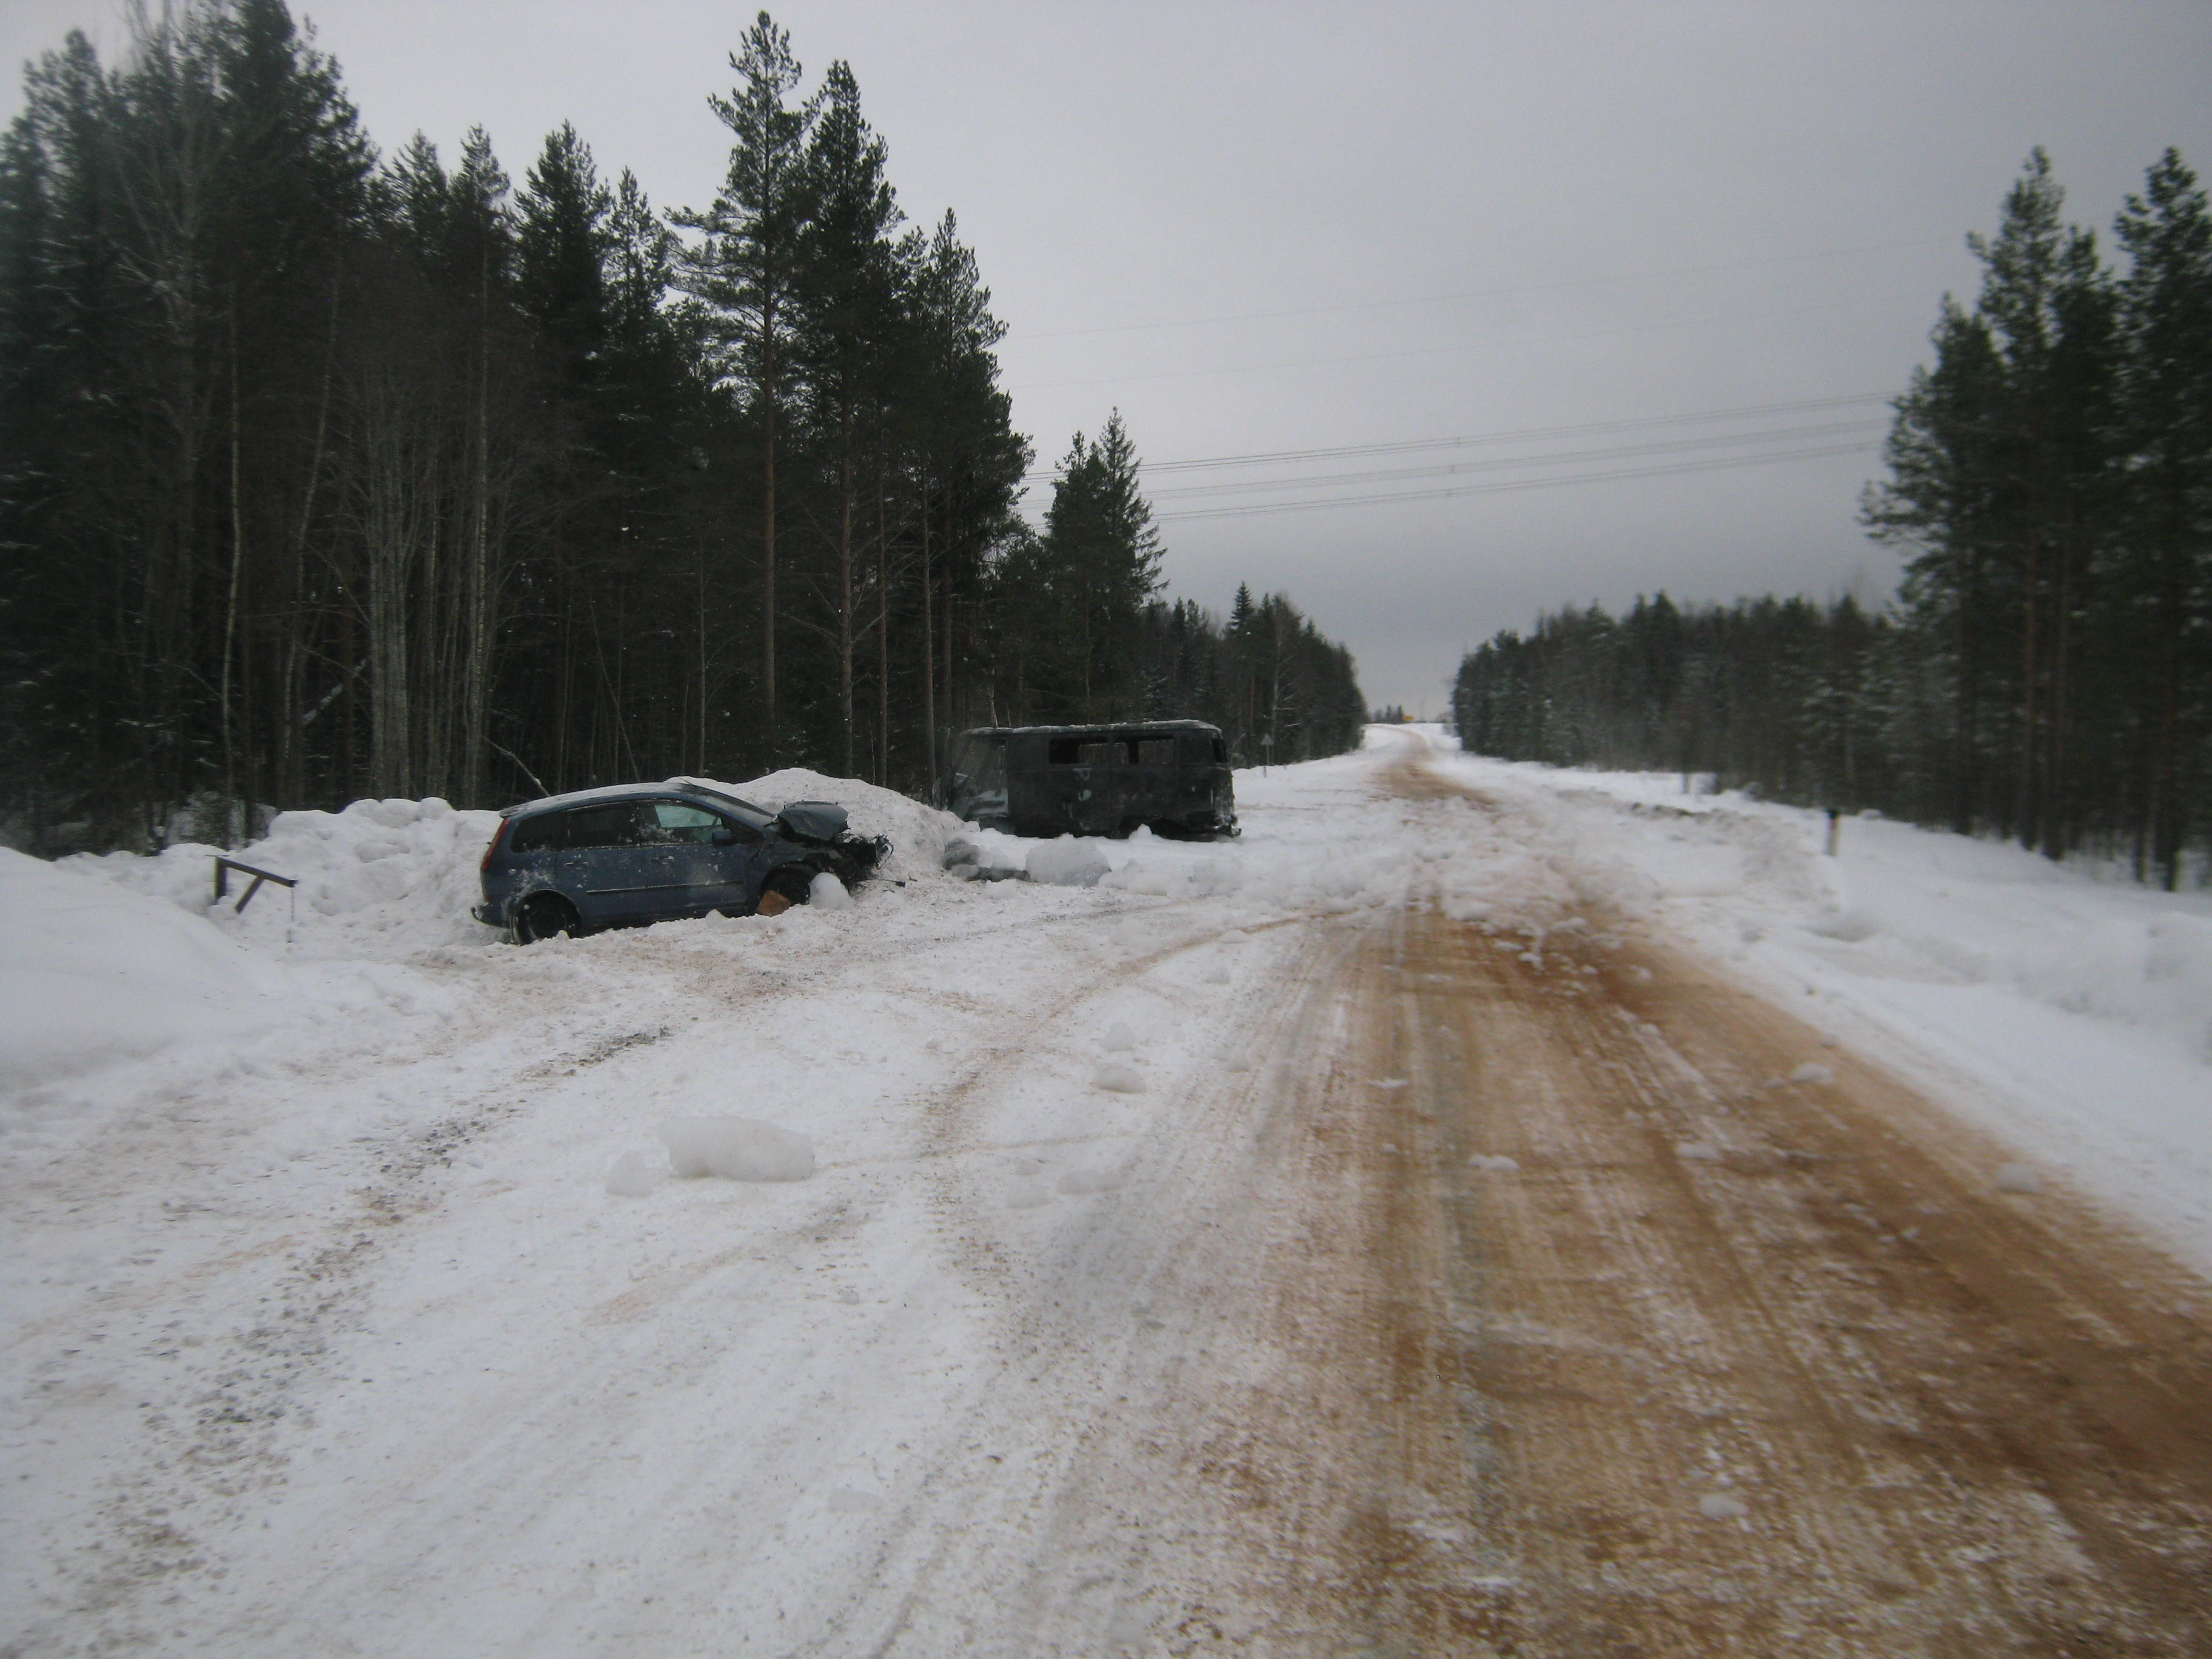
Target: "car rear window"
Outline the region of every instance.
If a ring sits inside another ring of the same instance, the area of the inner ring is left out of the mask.
[[[512,854],[532,854],[555,849],[562,843],[561,830],[564,814],[544,813],[517,822],[506,842],[504,850]]]

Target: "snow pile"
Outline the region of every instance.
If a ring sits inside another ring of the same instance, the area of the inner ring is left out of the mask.
[[[764,1122],[732,1117],[684,1117],[668,1120],[660,1126],[658,1135],[668,1150],[671,1170],[680,1178],[714,1177],[746,1182],[785,1182],[807,1180],[816,1172],[814,1146],[810,1138]]]
[[[1066,836],[1031,845],[1027,854],[1026,868],[1031,879],[1054,885],[1084,887],[1095,886],[1110,872],[1111,863],[1104,849],[1097,841]]]
[[[121,852],[62,860],[63,867],[91,872],[133,891],[156,896],[234,934],[273,945],[288,943],[312,956],[393,958],[434,947],[486,944],[498,936],[471,918],[470,908],[481,900],[477,866],[499,818],[490,811],[462,811],[435,798],[357,800],[338,812],[301,811],[278,814],[264,838],[234,854],[194,842],[173,846],[150,858]],[[218,905],[211,897],[215,859],[225,855],[297,881],[293,891],[265,884],[242,915],[234,908],[245,881],[233,874],[230,896]]]
[[[2118,1019],[2174,1036],[2199,1060],[2212,1061],[2212,918],[2176,911],[2098,922],[2068,938],[2050,940],[2010,965],[2014,982],[2039,999],[2065,1009]]]
[[[234,854],[198,842],[175,845],[152,857],[124,853],[62,860],[63,866],[94,873],[132,892],[157,896],[229,933],[309,957],[402,959],[429,949],[492,944],[499,934],[472,920],[470,909],[482,899],[478,867],[499,817],[489,811],[457,811],[443,799],[358,799],[339,811],[303,811],[277,814],[265,837]],[[892,850],[879,873],[896,880],[938,872],[947,837],[966,828],[956,819],[885,788],[788,768],[740,784],[700,781],[772,811],[795,799],[827,800],[846,807],[854,831],[888,836]],[[265,884],[243,915],[234,908],[243,883],[234,876],[230,896],[219,905],[211,899],[215,859],[226,856],[298,881],[293,891]],[[850,896],[817,889],[815,902],[831,910]]]
[[[281,969],[202,921],[155,896],[131,891],[85,872],[0,848],[0,1088],[22,1088],[153,1053],[182,1041],[235,1038],[260,1033],[297,1016],[300,1004]]]
[[[828,801],[847,808],[851,830],[865,836],[884,836],[889,839],[892,851],[878,872],[897,881],[940,875],[947,841],[960,836],[975,842],[979,833],[951,815],[924,805],[895,791],[855,780],[834,777],[804,768],[787,768],[746,781],[728,783],[702,778],[697,781],[773,812],[793,800]]]

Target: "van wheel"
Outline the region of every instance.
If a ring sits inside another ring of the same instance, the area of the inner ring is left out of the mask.
[[[765,881],[756,914],[771,916],[781,914],[795,905],[806,904],[811,899],[812,873],[805,869],[787,867],[773,872]]]
[[[574,936],[578,930],[580,918],[573,906],[556,894],[538,894],[525,902],[515,917],[514,932],[517,943],[525,945],[558,935]]]

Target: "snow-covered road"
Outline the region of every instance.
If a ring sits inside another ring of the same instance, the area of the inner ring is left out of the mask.
[[[2121,1009],[2058,1011],[2027,974],[1972,981],[2034,1014],[2045,1043],[2126,1047],[2109,1157],[2075,1156],[2082,1122],[1972,1059],[1990,1014],[1901,1027],[1889,990],[1914,942],[1879,909],[1905,874],[1842,900],[1801,816],[1743,804],[1695,818],[1633,781],[1536,775],[1435,752],[1426,734],[1379,732],[1367,753],[1238,781],[1248,836],[1229,848],[1130,843],[1098,888],[946,879],[921,815],[892,824],[915,856],[848,910],[685,923],[520,950],[424,930],[399,881],[325,925],[264,910],[186,941],[225,994],[195,1041],[177,991],[140,1023],[98,1005],[99,962],[73,960],[76,1025],[7,1097],[3,1654],[659,1655],[1444,1651],[1888,1654],[2039,1644],[2088,1630],[2118,1651],[2192,1653],[2212,1640],[2212,1431],[2204,1286],[2161,1250],[2202,1265],[2212,1135],[2189,1111],[2207,1069],[2162,981]],[[816,1170],[796,1182],[649,1179],[610,1192],[610,1171],[660,1165],[659,1127],[697,1116],[759,1119],[811,1139]],[[144,860],[94,872],[9,871],[9,918],[166,904],[185,890]],[[392,804],[392,845],[341,865],[468,871],[466,825]],[[2190,975],[2205,907],[2169,899],[2140,920]],[[2097,914],[2121,952],[2132,892]],[[2085,882],[2038,902],[2100,902]]]

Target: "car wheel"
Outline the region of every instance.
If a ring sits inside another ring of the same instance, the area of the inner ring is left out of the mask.
[[[811,899],[812,872],[801,867],[787,866],[770,874],[765,881],[756,914],[770,916],[779,915],[795,905],[806,904]]]
[[[579,918],[574,907],[556,894],[538,894],[526,900],[517,913],[514,927],[517,942],[525,945],[558,935],[574,935],[578,930]]]

